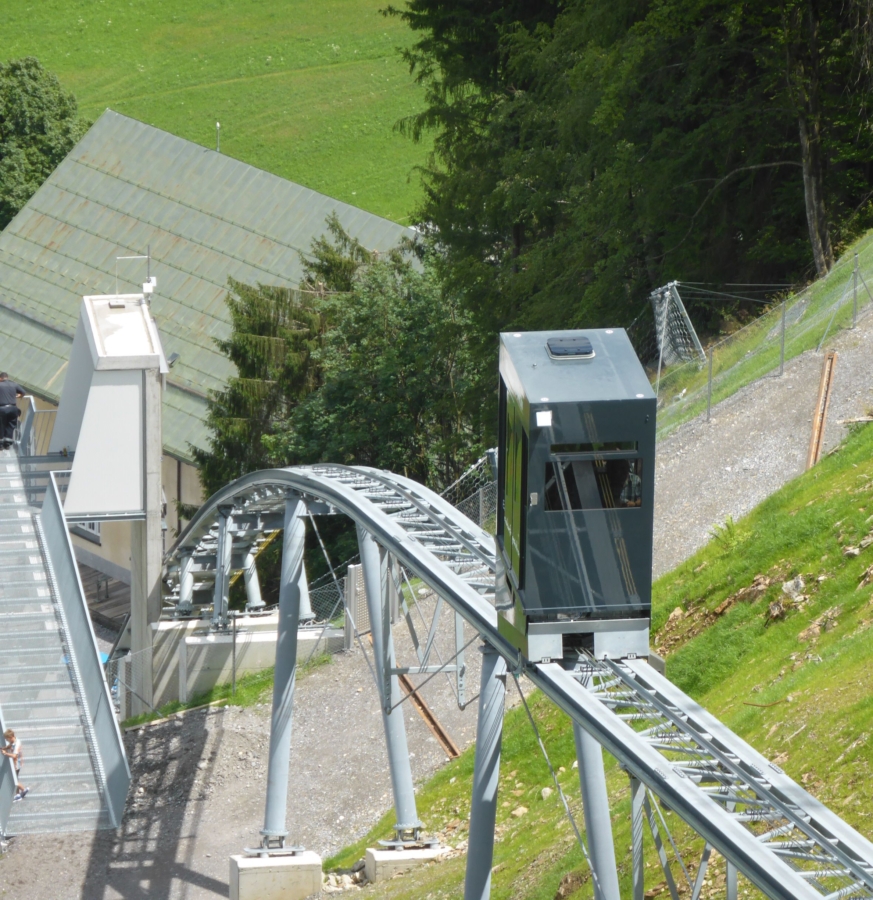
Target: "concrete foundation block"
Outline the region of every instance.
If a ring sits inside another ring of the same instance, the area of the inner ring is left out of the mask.
[[[439,859],[448,852],[448,848],[444,847],[417,849],[381,849],[367,848],[365,856],[365,873],[368,881],[374,883],[387,880],[397,874],[408,872],[414,868]]]
[[[312,851],[304,851],[292,856],[256,857],[237,855],[230,857],[230,900],[300,900],[320,893],[322,888],[322,858]]]

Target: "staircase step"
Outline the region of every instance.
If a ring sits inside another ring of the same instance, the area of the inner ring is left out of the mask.
[[[8,721],[7,727],[11,727],[14,730],[22,729],[22,733],[25,728],[32,733],[34,728],[45,727],[55,727],[62,724],[67,725],[74,724],[78,726],[82,726],[82,716],[63,716],[35,718],[24,717],[4,716]]]
[[[69,694],[74,691],[74,686],[69,678],[64,681],[50,681],[15,684],[0,684],[0,705],[6,705],[7,697],[11,698],[25,694],[39,695],[48,692],[56,693],[60,691]],[[68,698],[57,698],[59,702],[69,702]],[[50,698],[39,697],[40,702]],[[35,698],[29,702],[35,702]],[[17,702],[11,699],[12,703]]]
[[[71,760],[75,761],[83,759],[90,759],[90,755],[86,749],[80,752],[70,752],[62,754],[44,754],[29,752],[27,758],[29,764],[36,760],[43,764],[56,762],[58,764]],[[83,738],[82,745],[86,746]]]
[[[45,803],[51,802],[77,800],[77,801],[100,800],[99,791],[95,788],[88,790],[81,790],[61,791],[57,790],[47,791],[32,791],[27,795],[26,800],[29,804],[34,802]]]
[[[93,780],[95,775],[91,769],[71,772],[45,772],[41,771],[35,772],[31,771],[31,767],[29,764],[27,774],[27,780],[29,784],[47,780],[66,779],[70,781]]]
[[[50,596],[34,592],[31,596],[21,596],[7,597],[0,595],[0,610],[8,612],[17,609],[24,611],[33,611],[34,606],[46,613],[47,618],[54,618],[54,608],[51,602]],[[2,567],[2,562],[0,562],[0,567]],[[43,591],[48,590],[43,587]]]
[[[31,673],[44,672],[48,673],[53,672],[69,672],[68,666],[63,663],[45,663],[43,664],[17,664],[15,668],[16,673]],[[8,684],[13,683],[0,682],[0,689]],[[20,651],[31,656],[33,651]],[[42,649],[38,653],[43,654]],[[0,671],[0,675],[5,674]]]
[[[52,812],[18,813],[17,809],[10,818],[7,831],[9,835],[39,834],[61,830],[66,832],[79,831],[91,831],[111,827],[108,812],[104,809],[98,811],[76,811]],[[30,797],[19,803],[14,804],[14,808],[25,805]]]
[[[37,613],[32,613],[4,612],[0,611],[0,623],[3,623],[3,627],[7,628],[19,622],[27,622],[44,621],[49,618],[54,619],[54,615],[41,612]],[[13,635],[7,635],[11,639]]]
[[[96,748],[91,747],[84,702],[68,662],[69,648],[42,544],[35,517],[40,512],[29,505],[33,497],[44,495],[46,474],[40,473],[41,486],[21,474],[14,451],[0,459],[0,566],[4,575],[0,588],[0,695],[5,725],[19,733],[24,745],[25,768],[22,774],[30,791],[24,799],[13,804],[6,832],[16,834],[99,829],[112,826],[104,797],[101,776],[94,768]],[[94,653],[90,645],[81,652]]]
[[[44,627],[40,629],[31,629],[23,631],[11,632],[0,632],[0,648],[5,644],[14,643],[18,644],[22,641],[33,641],[54,639],[53,647],[58,647],[57,636],[59,633],[57,629],[48,629]]]

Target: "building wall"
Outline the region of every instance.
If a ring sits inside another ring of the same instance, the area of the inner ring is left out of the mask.
[[[77,560],[125,583],[130,583],[130,524],[126,522],[107,522],[101,524],[99,537],[83,526],[71,526],[71,533]],[[177,502],[181,488],[181,502],[185,504],[200,505],[203,501],[198,471],[194,466],[166,455],[162,459],[162,479],[167,508],[165,521],[168,528],[164,531],[164,551],[170,548],[178,536],[180,523],[177,511]],[[182,528],[187,523],[182,519]]]
[[[100,525],[99,533],[82,525],[71,525],[71,536],[77,558],[82,563],[125,583],[130,584],[130,525],[126,522],[107,522]],[[187,522],[179,519],[177,505],[179,499],[184,504],[199,506],[204,499],[197,468],[193,465],[165,454],[162,458],[162,480],[167,509],[165,519],[167,528],[164,534],[164,551],[170,548]],[[38,410],[56,410],[58,405],[38,397],[33,397],[34,407]],[[48,452],[48,431],[36,451],[42,453]],[[19,407],[26,409],[27,400],[20,400]]]

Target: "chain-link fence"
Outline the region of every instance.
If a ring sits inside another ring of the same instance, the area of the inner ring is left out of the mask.
[[[710,409],[745,386],[767,374],[782,374],[785,362],[808,350],[818,348],[839,329],[850,327],[873,308],[873,236],[861,240],[852,253],[845,254],[828,275],[796,294],[786,298],[749,324],[708,348],[706,362],[689,362],[662,370],[658,387],[658,436],[662,437],[684,422]]]
[[[497,487],[496,476],[496,450],[492,450],[476,462],[455,482],[440,495],[485,530],[492,534],[496,532]]]
[[[335,622],[340,625],[342,624],[343,610],[343,599],[345,588],[345,576],[338,578],[335,582],[329,572],[326,581],[318,586],[310,588],[310,603],[316,622],[324,623]]]

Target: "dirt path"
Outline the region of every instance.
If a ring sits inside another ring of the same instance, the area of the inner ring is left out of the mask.
[[[269,724],[269,707],[200,712],[126,736],[134,778],[123,827],[116,833],[24,837],[13,841],[0,867],[3,894],[22,900],[118,900],[227,898],[228,856],[256,843],[263,815]],[[764,378],[716,408],[712,423],[697,421],[685,425],[659,445],[656,481],[655,573],[664,573],[707,541],[710,529],[729,515],[738,518],[804,468],[822,356],[809,353],[788,364],[784,378]],[[289,801],[289,839],[327,856],[365,833],[391,804],[380,712],[368,667],[360,650],[338,656],[300,681],[296,702]],[[840,352],[825,449],[835,446],[844,432],[837,420],[866,413],[873,403],[868,346],[873,335],[873,316],[854,332],[844,332],[828,344]],[[462,748],[475,738],[476,703],[462,713],[442,675],[423,690],[439,718]],[[445,756],[418,716],[406,709],[410,755],[415,779],[424,779],[445,762]],[[467,699],[478,691],[478,652],[468,650]],[[450,657],[448,625],[441,638],[444,658]]]

